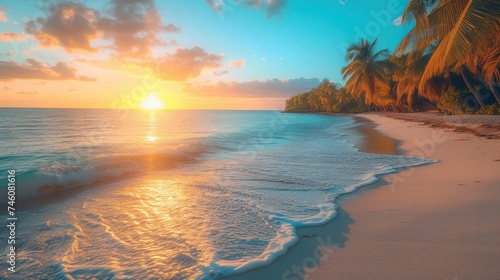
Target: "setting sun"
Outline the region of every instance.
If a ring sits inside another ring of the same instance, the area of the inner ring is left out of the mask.
[[[201,280],[290,279],[500,279],[500,36],[500,0],[224,0],[178,1],[148,0],[88,0],[16,1],[0,0],[0,217],[1,279],[193,279]]]
[[[163,103],[159,100],[158,99],[155,94],[152,94],[146,98],[141,104],[141,108],[144,109],[154,110],[163,108]]]

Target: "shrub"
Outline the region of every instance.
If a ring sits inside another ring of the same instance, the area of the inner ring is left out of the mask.
[[[475,112],[475,114],[490,115],[500,115],[500,105],[497,103],[495,103],[487,106]]]
[[[471,108],[467,105],[465,101],[467,97],[473,95],[467,91],[462,91],[452,88],[449,89],[449,90],[442,94],[439,100],[437,105],[440,110],[448,114],[458,115],[461,114],[472,113]]]

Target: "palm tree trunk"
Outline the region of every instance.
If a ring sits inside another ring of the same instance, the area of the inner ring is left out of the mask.
[[[361,110],[365,109],[363,107],[362,109],[361,101],[362,103],[361,98],[359,98],[355,101],[357,101],[358,108]]]
[[[489,87],[498,104],[500,104],[500,95],[496,90],[496,89],[495,85],[493,81],[488,82],[486,81],[485,80],[482,74],[482,70],[480,70],[479,73],[480,73],[479,78],[480,82],[485,86]]]
[[[463,68],[462,66],[461,71],[462,77],[468,88],[474,96],[478,102],[480,104],[481,108],[485,108],[485,104],[484,103],[473,87],[469,79],[467,71],[464,66]]]
[[[500,104],[500,95],[496,90],[494,85],[490,84],[489,86],[498,104]]]

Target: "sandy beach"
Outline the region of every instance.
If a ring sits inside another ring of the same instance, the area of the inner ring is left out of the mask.
[[[365,114],[361,116],[377,123],[377,129],[391,137],[400,140],[400,147],[405,155],[423,154],[427,157],[438,159],[439,163],[412,169],[405,172],[384,177],[388,185],[368,192],[341,205],[355,222],[350,227],[350,231],[346,236],[349,240],[343,248],[333,248],[332,257],[321,263],[318,269],[312,273],[310,279],[500,279],[500,268],[498,264],[500,257],[500,225],[499,221],[500,209],[500,141],[452,131],[452,129],[434,128],[414,122],[403,121],[372,114]]]
[[[433,120],[434,125],[429,125],[429,119],[423,120],[417,115],[413,118],[405,114],[406,121],[395,119],[398,115],[384,116],[380,114],[360,114],[362,118],[369,120],[372,124],[364,125],[365,129],[372,129],[371,133],[363,132],[369,143],[374,130],[398,142],[398,152],[405,155],[420,156],[437,159],[438,163],[423,166],[384,176],[379,182],[358,190],[339,199],[338,217],[324,226],[299,229],[298,234],[301,239],[286,255],[278,259],[270,266],[257,269],[238,275],[234,279],[434,279],[500,279],[500,222],[500,140],[491,138],[491,127],[498,124],[498,117],[488,117],[487,135],[477,136],[477,128],[486,128],[477,124],[486,122],[481,116],[462,117],[462,121],[451,120],[466,128],[457,132],[455,127],[448,127],[439,120],[441,115],[424,116]],[[369,152],[383,152],[368,145],[360,149]],[[394,145],[386,139],[385,147]]]

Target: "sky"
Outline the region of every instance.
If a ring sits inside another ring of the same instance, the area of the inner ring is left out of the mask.
[[[285,0],[107,0],[72,1],[38,0],[14,1],[0,0],[0,107],[87,108],[138,108],[143,100],[152,94],[163,103],[166,109],[283,109],[286,99],[317,86],[324,77],[343,85],[340,70],[345,64],[345,51],[348,45],[365,38],[372,40],[378,39],[378,48],[393,51],[412,26],[401,26],[399,19],[408,0],[313,0],[309,1]]]

